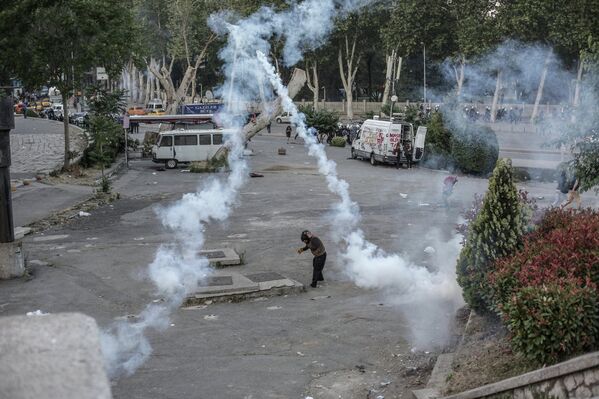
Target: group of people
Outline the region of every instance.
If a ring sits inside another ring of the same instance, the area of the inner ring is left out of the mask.
[[[399,168],[402,163],[402,157],[405,158],[405,162],[408,169],[411,169],[412,165],[413,157],[413,151],[412,142],[409,140],[404,141],[399,139],[393,151],[393,153],[397,156],[396,167]]]

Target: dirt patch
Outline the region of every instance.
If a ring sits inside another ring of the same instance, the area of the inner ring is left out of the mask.
[[[512,352],[510,345],[507,331],[498,319],[485,318],[472,313],[461,344],[454,358],[453,371],[448,377],[448,382],[444,394],[448,395],[457,393],[492,383],[524,373],[534,369],[521,358]]]
[[[102,206],[113,202],[119,198],[119,194],[107,193],[98,192],[95,196],[74,206],[53,214],[46,218],[32,223],[27,226],[31,228],[33,233],[35,233],[46,230],[52,227],[65,225],[80,217],[87,217],[89,212]]]

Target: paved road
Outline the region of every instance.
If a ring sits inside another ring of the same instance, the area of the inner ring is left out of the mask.
[[[265,176],[248,180],[239,193],[239,203],[226,223],[208,225],[206,248],[233,247],[245,254],[246,265],[235,268],[245,273],[275,271],[303,283],[310,282],[311,257],[296,255],[301,230],[309,227],[323,238],[329,254],[325,270],[326,286],[301,294],[233,304],[213,304],[193,310],[179,310],[172,316],[168,330],[149,332],[153,355],[134,375],[113,382],[114,398],[299,398],[326,388],[368,384],[379,387],[381,382],[392,381],[385,393],[386,398],[406,397],[406,364],[420,327],[413,320],[421,320],[433,310],[415,309],[397,300],[397,292],[359,289],[347,279],[332,240],[328,214],[336,198],[328,192],[325,181],[301,144],[286,144],[282,135],[264,136],[257,136],[250,145],[256,155],[249,158],[251,169]],[[173,233],[164,229],[157,220],[156,207],[167,205],[215,176],[183,173],[181,169],[159,171],[148,161],[131,161],[131,170],[114,183],[123,199],[94,211],[90,217],[74,219],[71,224],[25,238],[26,259],[51,261],[53,267],[33,266],[33,279],[25,284],[20,280],[0,282],[0,315],[12,315],[40,309],[45,312],[79,311],[93,316],[103,328],[115,318],[139,313],[150,301],[159,299],[144,274],[159,245],[171,242]],[[436,267],[423,251],[428,245],[437,246],[452,236],[461,210],[469,206],[474,193],[486,190],[487,180],[461,176],[449,210],[439,207],[441,183],[446,173],[424,169],[402,170],[384,166],[371,167],[368,162],[348,159],[348,148],[327,148],[328,155],[337,162],[339,173],[349,183],[352,196],[362,209],[361,227],[368,239],[388,252],[403,254],[419,264]],[[524,185],[544,205],[550,201],[555,185],[532,182]],[[439,322],[425,330],[446,332]],[[277,155],[277,147],[287,147],[287,156]],[[584,200],[587,205],[598,199],[585,194]],[[356,365],[364,365],[366,373],[356,372]],[[334,397],[324,393],[314,396],[323,399]],[[362,389],[360,399],[367,396]],[[446,260],[453,268],[453,259]]]
[[[11,172],[11,178],[30,178],[39,173],[47,173],[61,166],[64,158],[64,138],[63,123],[45,119],[15,117],[15,129],[11,131],[11,155],[12,159]],[[71,150],[82,151],[84,143],[80,135],[81,129],[71,125]]]

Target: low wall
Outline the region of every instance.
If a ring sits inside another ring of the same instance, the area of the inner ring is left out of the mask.
[[[599,396],[599,352],[594,352],[561,363],[498,382],[446,397],[444,399],[506,398],[525,399],[540,397],[563,398],[588,398]]]

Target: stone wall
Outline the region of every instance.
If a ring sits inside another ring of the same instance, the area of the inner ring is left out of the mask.
[[[594,352],[552,366],[540,369],[492,384],[473,389],[462,393],[446,397],[446,399],[505,398],[525,399],[542,398],[589,398],[599,396],[599,352]]]

